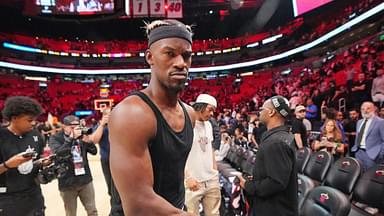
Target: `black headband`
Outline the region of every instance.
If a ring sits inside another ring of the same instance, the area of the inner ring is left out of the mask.
[[[150,31],[150,33],[148,36],[148,47],[155,42],[161,39],[174,37],[184,39],[190,43],[191,45],[192,43],[192,33],[185,28],[177,25],[170,25],[168,26],[161,26],[154,29]]]
[[[285,98],[281,96],[275,96],[271,98],[271,102],[273,106],[278,112],[279,114],[285,118],[286,117],[290,114],[290,112],[289,101]]]

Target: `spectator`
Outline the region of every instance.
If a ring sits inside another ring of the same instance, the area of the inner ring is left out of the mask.
[[[306,105],[307,105],[306,109],[306,113],[305,118],[312,122],[316,120],[318,120],[318,109],[317,105],[314,104],[312,99],[310,97],[308,100],[307,98]]]
[[[348,140],[348,152],[349,156],[354,157],[354,154],[351,150],[355,142],[356,134],[356,126],[359,119],[359,116],[360,114],[357,109],[353,108],[349,111],[349,119],[345,125],[344,127],[346,136],[347,136]]]
[[[379,108],[383,107],[384,99],[384,69],[378,69],[377,72],[377,76],[373,81],[372,85],[371,92],[372,101],[376,103],[376,104]]]
[[[369,88],[370,90],[369,82],[367,81],[364,73],[360,73],[358,76],[358,81],[354,83],[353,83],[351,91],[352,91],[352,97],[354,102],[354,106],[355,108],[359,108],[361,106],[362,102],[367,101],[370,99],[370,95]]]
[[[362,162],[364,171],[376,165],[384,162],[384,120],[376,116],[375,111],[375,107],[373,103],[369,102],[364,102],[361,107],[361,112],[362,118],[357,123],[356,138],[355,145],[352,147],[352,151],[355,152],[356,158],[357,159]]]
[[[192,148],[188,157],[185,169],[186,199],[186,203],[188,212],[196,214],[199,214],[199,206],[202,205],[205,215],[210,216],[219,216],[219,211],[221,199],[221,195],[218,172],[216,162],[214,156],[214,149],[212,148],[213,134],[212,126],[209,120],[213,115],[213,113],[217,106],[217,102],[215,98],[207,94],[200,94],[193,105],[193,107],[197,114],[197,119],[194,130],[194,136]]]
[[[215,157],[216,161],[222,161],[227,155],[229,151],[231,144],[232,146],[232,141],[231,137],[228,132],[225,131],[221,133],[221,142],[220,149],[215,151]]]
[[[306,108],[304,106],[300,105],[298,105],[295,109],[295,116],[292,120],[292,133],[294,134],[296,146],[298,149],[302,149],[304,147],[308,147],[307,140],[307,130],[303,122],[303,120],[305,117],[306,112]]]
[[[297,177],[296,160],[294,138],[293,134],[289,132],[289,128],[285,126],[285,119],[289,114],[290,110],[288,100],[280,96],[274,96],[266,101],[263,105],[260,114],[260,120],[267,126],[268,130],[263,137],[257,155],[253,172],[253,177],[246,179],[240,175],[238,177],[240,181],[240,185],[247,193],[252,200],[249,215],[255,216],[256,215],[266,216],[273,215],[298,215],[297,186]]]
[[[329,119],[324,122],[325,127],[321,135],[321,140],[316,140],[314,143],[313,149],[316,151],[323,150],[327,151],[334,155],[334,156],[336,160],[341,157],[344,153],[344,145],[341,132],[339,128],[338,128],[335,120]]]

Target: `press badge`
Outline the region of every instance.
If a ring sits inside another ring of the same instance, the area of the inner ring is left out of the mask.
[[[71,149],[73,163],[74,165],[74,171],[76,176],[83,175],[85,174],[85,170],[83,160],[81,153],[80,145],[73,145]]]

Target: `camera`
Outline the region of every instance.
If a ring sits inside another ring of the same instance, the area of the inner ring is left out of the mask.
[[[48,159],[52,161],[52,162],[49,166],[40,168],[40,169],[35,180],[38,184],[46,184],[57,178],[61,177],[66,173],[69,168],[69,162],[71,161],[71,157],[72,157],[70,148],[66,148],[48,157]]]
[[[80,127],[81,133],[82,136],[87,135],[91,135],[93,131],[92,128],[84,127]]]

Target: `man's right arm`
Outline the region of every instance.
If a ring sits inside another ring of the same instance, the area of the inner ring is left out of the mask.
[[[110,160],[111,172],[117,189],[120,194],[125,215],[146,216],[154,215],[161,216],[191,215],[173,206],[153,190],[154,179],[153,175],[152,164],[148,147],[151,138],[155,137],[156,131],[156,119],[151,109],[147,106],[138,97],[129,97],[120,103],[111,113],[109,124],[110,153],[111,155]]]

